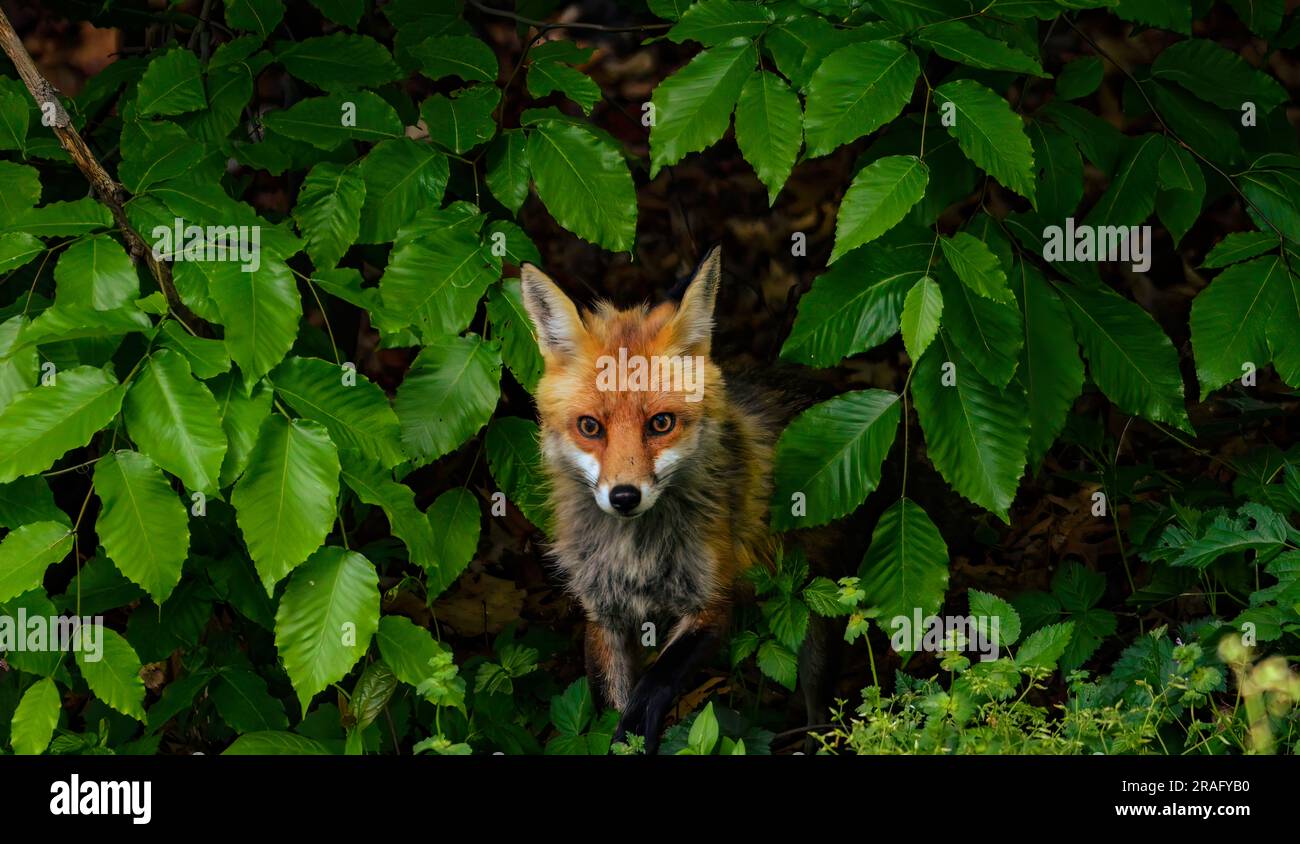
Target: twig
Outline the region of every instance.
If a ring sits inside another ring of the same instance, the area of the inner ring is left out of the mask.
[[[668,23],[625,26],[609,26],[605,25],[579,22],[568,23],[548,22],[525,17],[512,12],[496,9],[486,6],[479,0],[468,0],[470,6],[482,13],[487,15],[505,18],[529,25],[541,27],[579,29],[611,33],[656,31],[670,29],[674,24]]]
[[[97,200],[109,209],[133,256],[144,258],[173,312],[185,322],[202,326],[211,334],[210,327],[183,303],[174,285],[169,265],[155,258],[151,249],[131,225],[126,214],[124,204],[129,197],[123,187],[110,176],[73,126],[70,118],[59,99],[57,89],[40,74],[5,13],[0,9],[0,47],[13,63],[29,92],[43,113],[53,112],[52,129],[78,168],[87,179]]]
[[[1111,63],[1134,85],[1165,133],[1182,147],[1204,163],[1227,182],[1233,190],[1278,236],[1281,241],[1285,242],[1285,236],[1281,230],[1244,192],[1237,184],[1234,179],[1208,158],[1181,138],[1166,122],[1138,79],[1124,66],[1081,29],[1076,24],[1068,15],[1062,15],[1071,28],[1101,56]],[[1281,251],[1282,260],[1290,267],[1285,247]]]

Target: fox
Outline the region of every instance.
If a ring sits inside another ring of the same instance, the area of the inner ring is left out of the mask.
[[[722,276],[720,245],[712,248],[696,268],[679,300],[621,310],[604,300],[583,313],[549,276],[530,262],[521,266],[521,299],[534,328],[545,368],[536,389],[541,453],[553,519],[548,554],[585,615],[585,668],[595,701],[620,713],[614,742],[633,734],[643,737],[647,754],[657,753],[665,718],[682,692],[725,642],[736,601],[745,592],[743,574],[755,565],[773,569],[780,541],[767,526],[775,446],[790,409],[772,396],[729,382],[711,355],[715,307]],[[668,631],[656,660],[641,672],[647,631]],[[817,659],[806,646],[802,668],[816,668]]]

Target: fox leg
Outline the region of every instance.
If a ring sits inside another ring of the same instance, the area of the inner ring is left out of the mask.
[[[628,732],[644,736],[647,755],[657,753],[664,718],[685,686],[693,676],[716,652],[728,627],[730,615],[728,607],[687,616],[676,625],[668,643],[657,659],[637,683],[623,712],[613,741],[623,741]]]
[[[840,661],[842,637],[835,635],[831,619],[815,615],[810,620],[807,635],[800,653],[798,672],[805,702],[807,724],[809,728],[825,724],[830,714],[829,709],[836,678],[836,667]],[[820,746],[810,730],[805,736],[804,749],[805,753],[814,753]]]
[[[629,638],[626,634],[609,628],[594,620],[589,620],[585,631],[585,659],[586,669],[593,696],[601,709],[612,707],[621,711],[626,705],[632,690],[635,674],[635,664]]]

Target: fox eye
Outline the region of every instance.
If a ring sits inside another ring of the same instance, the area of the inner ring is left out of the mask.
[[[648,425],[649,431],[653,434],[661,435],[671,432],[675,426],[675,415],[670,413],[660,413],[655,415],[649,420]]]
[[[602,434],[603,428],[600,422],[591,416],[580,416],[577,425],[579,431],[584,437],[591,438],[597,438]]]

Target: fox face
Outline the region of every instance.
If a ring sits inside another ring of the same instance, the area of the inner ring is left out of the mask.
[[[616,519],[634,519],[651,510],[672,484],[674,474],[691,460],[700,445],[701,433],[722,394],[721,374],[709,358],[713,313],[720,273],[720,251],[716,248],[702,261],[679,306],[670,303],[620,310],[605,302],[583,315],[553,281],[535,267],[526,263],[520,272],[524,305],[535,327],[545,366],[537,396],[542,432],[542,453],[553,474],[569,477],[586,486],[599,510]]]

